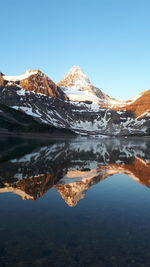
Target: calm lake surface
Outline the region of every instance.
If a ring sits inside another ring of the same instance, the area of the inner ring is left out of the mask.
[[[146,138],[107,138],[103,139],[93,138],[73,138],[46,140],[37,140],[6,137],[0,137],[0,262],[0,267],[7,266],[56,266],[60,267],[95,266],[150,266],[150,139]]]

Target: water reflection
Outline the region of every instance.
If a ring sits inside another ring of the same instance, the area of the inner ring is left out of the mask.
[[[149,187],[150,187],[150,139],[127,139],[123,138],[117,139],[86,139],[78,138],[71,140],[50,141],[48,145],[44,141],[39,144],[39,141],[29,141],[25,140],[8,138],[1,141],[0,168],[0,193],[11,192],[19,195],[23,199],[28,199],[35,200],[40,197],[51,188],[54,187],[69,206],[73,207],[84,197],[86,192],[90,187],[111,176],[118,173],[126,174],[136,181]]]

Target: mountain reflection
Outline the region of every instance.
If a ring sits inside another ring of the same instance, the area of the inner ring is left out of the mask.
[[[9,139],[1,142],[0,169],[0,193],[8,192],[12,192],[19,195],[23,199],[28,199],[35,200],[40,197],[51,188],[54,187],[69,206],[73,207],[78,203],[80,199],[84,198],[86,191],[93,185],[94,185],[108,177],[118,173],[122,173],[127,175],[136,181],[149,187],[150,187],[150,143],[149,139],[127,139],[123,138],[117,139],[91,139],[75,138],[75,139],[52,141],[47,145],[43,144],[38,144],[38,142],[17,141],[13,141]]]

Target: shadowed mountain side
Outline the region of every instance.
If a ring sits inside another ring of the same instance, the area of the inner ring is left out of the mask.
[[[72,134],[74,133],[70,130],[64,129],[63,128],[59,129],[58,127],[53,126],[40,122],[36,121],[33,117],[19,110],[16,110],[7,106],[3,104],[0,104],[0,133],[37,133],[45,133],[50,134],[54,133],[59,134]]]

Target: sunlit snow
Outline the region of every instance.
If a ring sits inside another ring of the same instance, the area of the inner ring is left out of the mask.
[[[16,76],[3,76],[3,79],[9,81],[18,81],[28,78],[30,76],[38,73],[38,71],[26,71],[26,72],[20,75]]]

